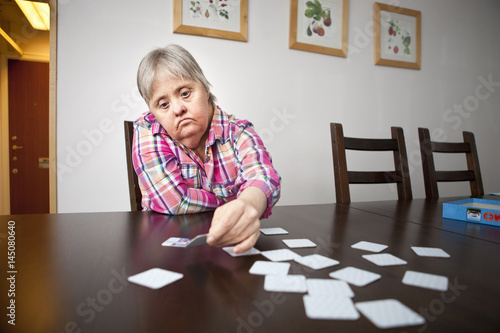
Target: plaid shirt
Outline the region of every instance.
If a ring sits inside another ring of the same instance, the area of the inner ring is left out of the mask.
[[[280,198],[280,177],[272,164],[271,157],[265,148],[262,141],[248,121],[237,119],[216,107],[214,113],[207,139],[206,150],[206,159],[204,163],[193,150],[172,139],[151,113],[147,112],[134,122],[133,162],[139,181],[142,194],[142,205],[145,210],[153,210],[161,213],[174,215],[200,212],[212,210],[229,201],[236,199],[245,188],[251,186],[260,188],[268,197],[268,206],[262,217],[268,217],[271,213],[271,208]]]

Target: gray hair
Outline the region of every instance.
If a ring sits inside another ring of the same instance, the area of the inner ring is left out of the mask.
[[[216,100],[215,96],[210,92],[210,84],[204,75],[202,70],[191,54],[185,49],[178,45],[172,44],[164,47],[155,49],[150,52],[144,57],[139,66],[137,76],[137,84],[140,93],[148,105],[152,94],[152,86],[157,74],[162,73],[176,78],[185,79],[201,83],[209,95],[209,100],[213,105]]]

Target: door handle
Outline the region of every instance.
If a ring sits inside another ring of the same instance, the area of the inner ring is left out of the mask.
[[[12,148],[14,151],[17,150],[23,149],[23,146],[21,146],[13,145]]]

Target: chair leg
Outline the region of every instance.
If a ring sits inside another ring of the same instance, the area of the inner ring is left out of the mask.
[[[422,163],[424,181],[426,196],[428,198],[438,198],[439,196],[435,170],[435,167],[432,150],[432,144],[429,131],[427,128],[418,128]]]
[[[468,166],[468,170],[472,170],[474,173],[474,180],[470,182],[470,187],[472,196],[476,197],[480,196],[484,194],[482,179],[480,168],[479,161],[475,139],[473,132],[468,132],[464,131],[463,134],[464,141],[470,145],[470,152],[466,153],[467,164]]]
[[[391,127],[392,138],[397,140],[398,146],[398,150],[394,152],[395,169],[401,176],[401,183],[397,183],[398,197],[401,200],[412,200],[412,192],[411,183],[408,164],[407,154],[404,136],[404,130],[400,127]]]
[[[336,195],[336,203],[350,203],[350,196],[348,175],[346,157],[344,141],[343,129],[341,124],[334,123],[330,123],[331,136],[332,144],[332,151],[334,170],[334,176]]]

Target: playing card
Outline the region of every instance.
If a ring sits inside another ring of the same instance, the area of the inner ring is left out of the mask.
[[[261,228],[260,231],[265,235],[273,235],[288,234],[288,230],[287,232],[285,229],[278,227],[275,227],[271,228]]]
[[[355,320],[359,318],[359,314],[355,308],[351,299],[347,297],[337,295],[317,296],[305,295],[303,298],[305,308],[306,316],[311,319],[325,319],[348,320]]]
[[[190,238],[186,238],[172,237],[162,243],[162,246],[181,247],[189,247],[201,245],[207,244],[206,243],[207,234],[201,234],[191,239]]]
[[[441,291],[448,291],[448,278],[444,276],[437,275],[407,270],[403,278],[402,283],[408,285],[425,288]]]
[[[348,283],[361,287],[365,286],[381,278],[381,275],[364,270],[353,267],[348,267],[335,271],[329,274],[330,277],[345,281]]]
[[[207,234],[202,234],[198,235],[189,242],[186,246],[187,247],[197,246],[207,244]]]
[[[341,280],[327,279],[316,279],[308,279],[306,280],[308,292],[309,296],[323,296],[330,295],[335,296],[354,297],[354,294],[347,282]]]
[[[178,273],[158,268],[153,268],[144,272],[128,277],[127,281],[134,283],[147,287],[154,289],[158,289],[163,287],[182,278],[183,274]]]
[[[409,326],[420,325],[425,323],[425,319],[421,316],[397,300],[393,299],[383,299],[385,300],[368,301],[355,303],[355,307],[377,327],[382,329]]]
[[[311,255],[295,258],[294,260],[299,263],[303,265],[311,268],[316,270],[321,269],[339,264],[339,262],[333,259],[317,254],[313,254]]]
[[[192,239],[188,238],[171,237],[161,244],[163,245],[161,246],[183,247],[186,247],[187,245]]]
[[[263,261],[256,261],[252,266],[249,271],[251,274],[260,275],[287,275],[290,267],[290,263],[275,262]]]
[[[403,265],[407,264],[407,262],[391,254],[387,253],[384,253],[380,254],[376,254],[362,255],[362,257],[371,262],[379,266],[388,266]]]
[[[376,243],[365,241],[361,241],[357,243],[352,245],[351,247],[357,249],[373,252],[380,252],[387,248],[389,246],[385,245]]]
[[[264,283],[264,290],[271,292],[288,292],[303,293],[307,292],[306,278],[302,275],[266,275]]]
[[[446,258],[450,258],[450,255],[443,250],[439,248],[427,247],[420,247],[412,246],[411,248],[417,255],[427,257],[435,257]]]
[[[272,261],[286,261],[301,258],[301,256],[294,252],[288,249],[279,249],[275,250],[263,251],[260,253],[267,258]]]
[[[258,249],[254,248],[252,248],[242,253],[237,253],[239,254],[234,253],[234,246],[229,246],[231,247],[223,247],[223,250],[233,257],[246,256],[252,255],[256,255],[261,253]]]
[[[316,247],[316,244],[311,241],[308,239],[284,239],[283,241],[288,247],[293,248],[301,248],[312,247]]]

